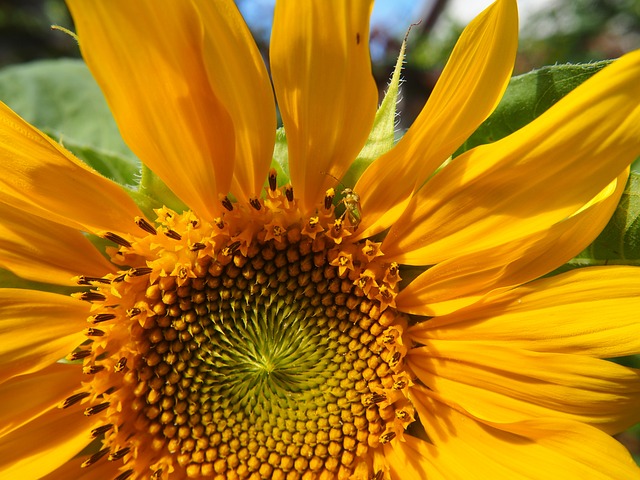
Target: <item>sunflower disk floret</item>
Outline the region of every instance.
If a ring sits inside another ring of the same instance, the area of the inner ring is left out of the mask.
[[[266,197],[243,204],[222,198],[223,214],[212,222],[203,222],[191,212],[177,213],[167,208],[158,209],[155,226],[141,218],[135,219],[143,235],[124,238],[113,234],[104,235],[118,245],[110,251],[113,262],[123,266],[120,272],[95,279],[79,277],[78,282],[94,288],[77,296],[93,303],[94,310],[87,333],[88,342],[69,356],[74,360],[82,359],[88,382],[65,403],[86,402],[85,414],[93,419],[92,436],[102,440],[102,448],[83,464],[86,468],[99,461],[121,461],[122,478],[351,478],[382,478],[382,472],[375,459],[385,443],[401,440],[404,431],[414,419],[414,409],[406,395],[412,380],[402,361],[407,351],[402,338],[408,319],[393,308],[399,277],[397,264],[385,262],[380,245],[369,240],[353,243],[344,241],[355,228],[344,215],[336,217],[331,190],[312,217],[302,216],[290,186],[278,188],[272,171]]]

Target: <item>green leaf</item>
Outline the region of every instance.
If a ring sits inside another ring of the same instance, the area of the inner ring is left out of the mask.
[[[579,267],[611,264],[640,265],[640,173],[632,170],[618,206],[609,222],[603,231],[590,246],[569,262],[561,271]]]
[[[86,145],[86,142],[76,143],[67,139],[58,137],[47,129],[43,129],[44,133],[57,140],[61,140],[63,145],[76,156],[104,176],[122,185],[134,186],[136,179],[139,175],[139,166],[135,163],[124,160],[120,156],[104,151],[100,151],[92,147]]]
[[[0,71],[0,99],[26,120],[65,146],[89,165],[105,176],[123,184],[134,185],[141,164],[123,141],[103,96],[85,64],[79,60],[64,59],[40,61],[7,67]]]
[[[454,155],[454,157],[476,146],[493,142],[509,135],[532,121],[572,90],[610,63],[612,61],[601,61],[588,64],[578,65],[558,65],[546,67],[512,78],[503,98],[494,112],[471,136]]]

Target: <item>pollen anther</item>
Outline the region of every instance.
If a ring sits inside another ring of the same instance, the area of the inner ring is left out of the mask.
[[[74,361],[85,358],[91,356],[92,352],[92,351],[88,349],[83,349],[85,350],[79,350],[70,354],[67,358],[72,361]]]
[[[157,232],[154,226],[151,224],[145,219],[141,217],[136,217],[135,220],[136,225],[143,230],[152,235],[157,235]]]
[[[96,283],[98,283],[107,284],[111,282],[109,280],[102,277],[90,277],[82,275],[82,276],[77,277],[77,279],[76,283],[79,285],[90,286]]]
[[[119,372],[123,371],[127,363],[127,358],[122,356],[114,366],[114,370],[115,372]]]
[[[130,447],[125,447],[115,452],[110,454],[108,457],[108,461],[113,461],[118,460],[124,457],[130,451]]]
[[[79,402],[90,395],[88,392],[80,392],[69,397],[65,400],[61,406],[63,408],[67,408]]]
[[[85,335],[88,336],[92,337],[93,336],[103,336],[105,332],[102,330],[90,327],[85,331]]]
[[[260,200],[257,198],[251,198],[250,200],[249,198],[249,203],[255,210],[260,211],[262,207]]]
[[[99,451],[86,460],[81,464],[81,468],[85,468],[90,466],[94,464],[100,460],[102,458],[109,452],[109,448],[104,448]]]
[[[111,314],[101,313],[102,314],[97,314],[91,317],[94,324],[100,323],[114,319],[116,316],[115,314]]]
[[[91,432],[91,438],[95,438],[105,433],[113,428],[113,424],[107,424],[102,426],[94,428]]]
[[[232,203],[229,199],[229,198],[225,196],[222,200],[222,205],[225,209],[229,211],[233,211],[234,208]]]
[[[82,292],[78,294],[73,294],[71,295],[83,301],[94,302],[100,302],[106,300],[106,296],[100,293],[96,292],[88,291],[90,292]]]
[[[99,413],[105,410],[110,406],[110,402],[106,402],[93,406],[91,406],[85,409],[84,414],[86,416],[91,416]]]
[[[171,229],[168,230],[163,233],[168,237],[174,240],[181,240],[182,238],[182,236],[177,232]]]
[[[271,168],[268,175],[268,179],[269,189],[274,193],[277,189],[277,173],[275,169]]]
[[[287,185],[285,188],[285,195],[286,199],[290,202],[293,202],[294,198],[293,188],[291,185]]]
[[[112,232],[107,232],[104,234],[104,238],[117,244],[123,247],[131,247],[131,243],[125,239],[118,235]]]

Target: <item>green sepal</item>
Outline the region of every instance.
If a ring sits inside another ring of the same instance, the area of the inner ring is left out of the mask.
[[[385,153],[392,149],[395,143],[395,136],[398,98],[401,80],[401,73],[405,55],[406,39],[402,44],[386,93],[376,113],[371,131],[362,149],[341,181],[347,186],[353,186],[371,163]]]
[[[156,215],[152,210],[160,208],[164,205],[179,213],[189,209],[169,188],[158,176],[143,164],[142,169],[141,179],[138,190],[129,191],[130,195],[150,220],[155,220]]]
[[[279,187],[284,185],[290,182],[290,177],[288,157],[288,146],[285,132],[283,127],[281,127],[276,130],[276,135],[272,160],[271,167],[275,169],[277,173],[277,183]],[[265,188],[268,187],[268,179],[264,183]]]

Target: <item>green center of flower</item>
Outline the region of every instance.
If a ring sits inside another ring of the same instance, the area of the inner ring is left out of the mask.
[[[150,235],[133,239],[111,238],[121,245],[113,258],[132,267],[99,280],[97,289],[81,297],[103,306],[90,320],[99,325],[90,329],[91,349],[75,352],[76,358],[85,357],[85,371],[94,376],[86,393],[91,403],[86,415],[104,415],[105,425],[93,431],[96,436],[104,435],[104,447],[84,464],[94,463],[108,452],[110,460],[122,460],[122,478],[317,478],[368,478],[379,473],[373,452],[402,433],[413,420],[413,408],[405,395],[411,379],[403,369],[402,327],[407,321],[391,307],[398,266],[385,264],[376,243],[345,243],[338,219],[330,223],[333,206],[325,220],[314,217],[301,225],[295,203],[286,199],[286,191],[272,190],[268,199],[245,210],[234,204],[224,205],[230,213],[208,225],[188,213],[179,215],[166,209],[159,211],[158,227],[139,222]]]

